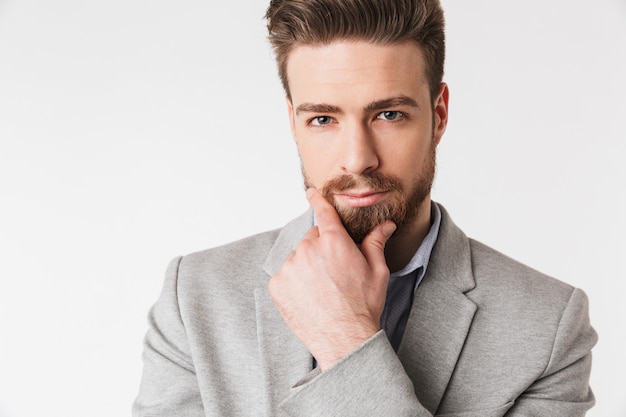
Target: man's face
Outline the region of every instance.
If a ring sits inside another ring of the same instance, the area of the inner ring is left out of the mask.
[[[373,227],[389,219],[398,225],[398,233],[409,232],[420,212],[430,204],[429,195],[435,172],[435,149],[446,127],[448,91],[445,84],[433,105],[425,75],[425,62],[420,47],[413,41],[384,46],[363,41],[342,41],[319,47],[300,46],[294,49],[288,57],[287,74],[291,95],[288,105],[292,131],[300,154],[306,186],[319,189],[336,208],[347,230],[356,242],[360,242]]]

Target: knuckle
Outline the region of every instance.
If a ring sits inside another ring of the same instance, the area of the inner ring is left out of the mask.
[[[306,232],[303,238],[303,241],[306,240],[314,238],[318,236],[319,236],[319,231],[318,226],[313,226]]]
[[[296,249],[293,254],[292,259],[298,256],[311,250],[313,243],[310,239],[305,239],[300,242],[296,248]]]

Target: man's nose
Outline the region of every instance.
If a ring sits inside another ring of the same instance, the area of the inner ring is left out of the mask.
[[[374,138],[368,127],[360,123],[351,123],[344,126],[341,139],[342,143],[342,152],[341,169],[345,174],[362,175],[371,172],[377,169],[380,163]]]

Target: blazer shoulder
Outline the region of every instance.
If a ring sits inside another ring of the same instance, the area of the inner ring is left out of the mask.
[[[280,233],[280,228],[251,236],[223,245],[182,256],[178,270],[179,288],[197,292],[201,289],[209,286],[215,290],[225,286],[234,289],[254,286],[260,277],[266,277],[262,269],[262,265]]]
[[[434,248],[429,265],[429,270],[432,266],[438,281],[444,280],[456,286],[464,293],[471,294],[472,299],[484,295],[489,301],[508,300],[526,300],[537,297],[541,298],[545,296],[547,302],[552,297],[567,300],[573,291],[573,287],[526,265],[482,243],[467,236],[453,221],[443,206],[439,205],[442,215],[442,220],[439,236]]]
[[[196,252],[191,253],[183,257],[182,263],[185,268],[199,268],[203,269],[209,266],[213,269],[215,268],[220,269],[222,266],[227,269],[231,269],[235,268],[239,265],[249,265],[259,261],[262,263],[275,242],[282,229],[276,229],[243,238],[239,240],[215,247]]]
[[[233,271],[241,272],[263,270],[268,257],[278,252],[284,257],[293,249],[304,233],[310,226],[312,216],[311,212],[307,211],[287,224],[283,227],[257,234],[220,246],[189,254],[182,259],[181,269],[188,271],[208,270],[219,273]]]
[[[517,293],[538,296],[537,292],[543,293],[551,297],[561,295],[568,298],[575,287],[535,269],[476,240],[469,239],[472,257],[472,266],[477,285],[499,286],[501,290],[507,288]]]
[[[181,293],[190,292],[196,297],[203,292],[227,294],[248,293],[250,289],[266,285],[272,271],[268,266],[268,261],[273,260],[278,267],[294,248],[311,223],[312,215],[307,212],[288,223],[284,227],[268,231],[251,236],[220,246],[189,254],[181,258],[178,270],[178,286]]]
[[[490,316],[497,321],[516,323],[517,335],[543,333],[546,341],[553,338],[561,320],[568,309],[574,308],[584,313],[586,309],[586,296],[584,292],[560,280],[532,268],[477,241],[470,240],[472,271],[477,286],[466,295],[482,310],[480,314]]]

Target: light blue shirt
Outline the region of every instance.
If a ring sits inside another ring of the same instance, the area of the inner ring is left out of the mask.
[[[414,290],[416,290],[423,277],[425,274],[431,253],[438,236],[441,220],[441,212],[437,204],[433,202],[431,204],[431,227],[418,249],[409,262],[404,268],[399,271],[390,274],[390,284],[396,280],[416,271],[421,268],[421,271],[418,271],[418,275]]]

